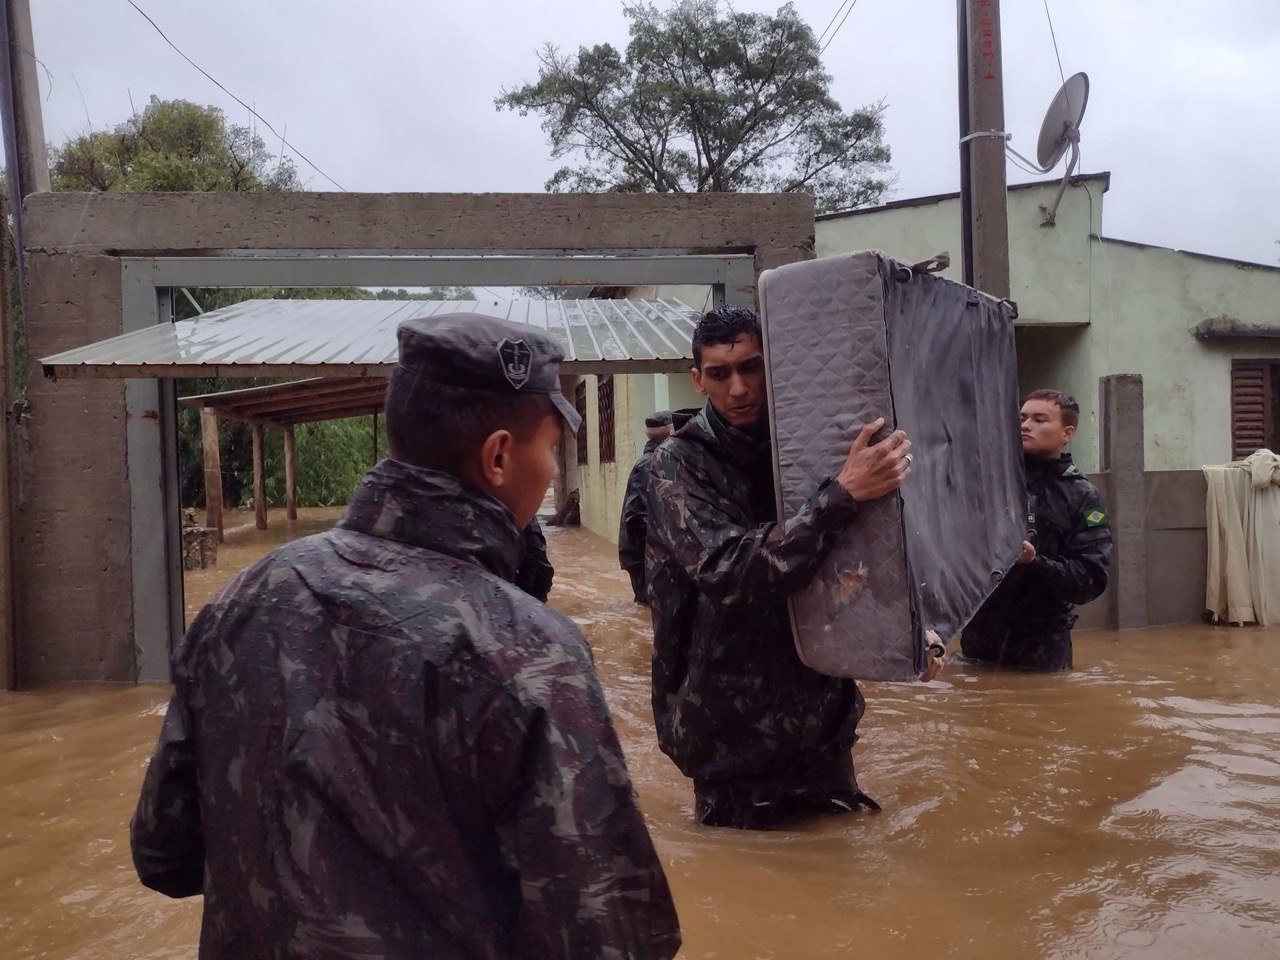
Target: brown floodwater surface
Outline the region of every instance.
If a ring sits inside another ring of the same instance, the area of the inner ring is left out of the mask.
[[[692,822],[692,790],[654,743],[648,691],[648,613],[633,605],[609,544],[582,530],[547,531],[558,576],[551,603],[578,622],[592,645],[644,810],[676,897],[689,958],[820,960],[858,956],[881,958],[1261,958],[1280,954],[1280,676],[1275,667],[1280,631],[1193,626],[1125,633],[1097,632],[1077,635],[1075,673],[1047,676],[994,673],[956,664],[932,685],[870,684],[856,759],[861,785],[884,805],[884,812],[822,821],[796,831],[756,834],[701,828]],[[128,859],[127,823],[167,698],[167,688],[95,686],[0,695],[0,958],[162,958],[195,956],[199,901],[173,902],[138,887]]]

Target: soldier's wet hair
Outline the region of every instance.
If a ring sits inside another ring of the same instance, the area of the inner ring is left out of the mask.
[[[749,334],[762,343],[762,330],[759,318],[754,310],[739,306],[721,305],[706,313],[700,318],[695,327],[692,344],[695,368],[701,369],[702,364],[701,353],[702,347],[715,344],[732,344],[741,336]]]
[[[398,369],[390,378],[386,398],[385,420],[390,454],[395,459],[417,466],[460,475],[465,469],[469,458],[491,433],[506,429],[521,443],[531,441],[545,417],[556,413],[550,398],[542,393],[524,394],[471,389],[442,384]]]
[[[1080,408],[1076,399],[1071,395],[1055,389],[1039,389],[1028,394],[1026,400],[1041,400],[1049,402],[1057,406],[1060,410],[1064,426],[1079,427]]]

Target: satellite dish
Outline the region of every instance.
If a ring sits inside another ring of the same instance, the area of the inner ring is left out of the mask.
[[[1088,100],[1089,82],[1086,73],[1080,72],[1067,79],[1058,91],[1046,112],[1040,131],[1037,148],[1037,158],[1040,169],[1047,172],[1057,165],[1067,151],[1071,149],[1071,159],[1052,204],[1040,205],[1043,213],[1042,226],[1055,226],[1056,213],[1071,177],[1079,161],[1080,126]]]
[[[1079,128],[1088,101],[1089,85],[1087,74],[1080,72],[1067,79],[1058,91],[1045,114],[1038,140],[1037,155],[1039,166],[1046,171],[1055,167],[1070,146],[1079,141]]]

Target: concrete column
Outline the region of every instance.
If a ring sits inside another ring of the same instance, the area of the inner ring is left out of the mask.
[[[1100,378],[1100,399],[1101,459],[1103,468],[1109,475],[1110,514],[1114,545],[1110,578],[1111,624],[1120,629],[1135,629],[1147,626],[1147,584],[1145,519],[1146,503],[1145,480],[1143,382],[1140,374],[1117,374]]]
[[[264,448],[263,426],[257,423],[251,424],[254,485],[255,524],[257,529],[264,530],[268,529],[265,489]]]
[[[287,519],[291,521],[297,520],[297,488],[296,445],[294,428],[291,424],[283,427],[286,493],[286,511]]]
[[[201,425],[205,488],[206,510],[206,526],[217,529],[217,541],[222,542],[224,538],[223,513],[223,496],[220,467],[219,436],[218,419],[216,413],[209,407],[201,409]]]

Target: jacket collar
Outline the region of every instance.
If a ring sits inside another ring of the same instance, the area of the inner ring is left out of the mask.
[[[414,466],[391,459],[383,459],[362,479],[337,527],[430,550],[474,563],[509,582],[514,576],[522,553],[522,537],[509,510],[501,502],[472,488],[451,474]]]
[[[1059,457],[1045,457],[1026,455],[1025,462],[1028,475],[1044,475],[1058,477],[1069,475],[1077,472],[1074,466],[1072,454],[1064,451]]]
[[[771,441],[767,430],[762,430],[762,436],[755,436],[731,425],[716,411],[711,403],[707,402],[694,421],[735,460],[746,466],[757,466],[761,461],[769,459],[771,452]]]

